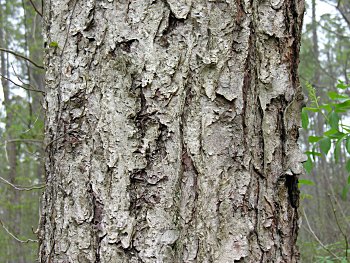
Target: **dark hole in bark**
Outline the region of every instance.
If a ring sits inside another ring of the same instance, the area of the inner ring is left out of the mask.
[[[119,47],[125,52],[130,53],[132,44],[136,42],[138,42],[138,40],[136,39],[130,39],[132,40],[127,40],[120,43],[119,42]]]
[[[181,24],[184,24],[185,20],[186,19],[182,19],[176,18],[176,17],[171,11],[168,20],[168,27],[163,31],[163,35],[166,35],[170,33],[177,27]]]
[[[296,176],[292,175],[286,175],[285,180],[285,186],[287,187],[288,191],[289,200],[293,208],[297,208],[298,207],[299,199],[298,179]]]

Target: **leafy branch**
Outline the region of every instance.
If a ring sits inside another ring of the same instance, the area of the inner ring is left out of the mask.
[[[314,165],[313,163],[317,157],[327,156],[333,146],[333,153],[335,161],[338,163],[342,147],[344,147],[350,155],[350,126],[342,123],[341,120],[342,114],[350,111],[350,97],[343,92],[328,91],[328,96],[331,102],[327,103],[321,103],[319,97],[317,97],[316,90],[311,84],[307,84],[306,88],[311,102],[310,107],[304,107],[302,110],[302,127],[307,130],[309,126],[309,118],[308,113],[311,112],[322,114],[329,130],[320,135],[308,137],[309,142],[313,145],[312,150],[304,153],[309,157],[304,164],[304,169],[310,174]],[[345,198],[350,186],[350,175],[349,176],[342,192],[342,197]],[[341,81],[338,81],[337,88],[340,90],[347,90],[350,86]],[[349,174],[350,174],[350,161],[349,159],[346,164],[346,168]],[[316,151],[317,145],[321,152]]]

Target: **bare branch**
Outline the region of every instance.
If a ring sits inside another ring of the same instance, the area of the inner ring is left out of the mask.
[[[350,38],[350,36],[344,35],[333,30],[324,25],[321,24],[323,23],[317,22],[318,25],[323,29],[329,33],[335,35],[339,37],[339,38],[348,39]]]
[[[33,143],[42,144],[43,142],[42,140],[32,139],[9,139],[11,140],[6,140],[6,143],[11,142],[26,142]]]
[[[336,8],[336,5],[333,5],[335,4],[330,1],[325,0],[321,0],[321,2],[323,2],[335,8]]]
[[[15,75],[17,79],[21,82],[23,86],[28,86],[34,91],[36,91],[41,92],[45,94],[46,92],[39,90],[34,87],[29,83],[26,83],[24,82],[16,71],[15,67],[14,66],[12,62],[11,64],[11,68],[12,68]]]
[[[35,185],[27,187],[17,186],[13,184],[4,178],[0,176],[0,180],[4,182],[6,184],[10,186],[16,190],[21,191],[26,191],[39,190],[45,188],[45,185],[43,184]]]
[[[317,242],[321,245],[322,248],[334,257],[339,260],[340,260],[339,257],[326,247],[317,236],[314,232],[310,225],[304,209],[304,208],[301,209],[302,211],[307,224],[309,231],[313,236]]]
[[[343,236],[345,241],[345,258],[348,259],[348,253],[349,245],[348,241],[347,236],[344,232],[340,224],[337,216],[335,207],[334,206],[332,201],[331,196],[332,195],[328,194],[329,199],[333,210],[333,212],[337,226],[339,230]]]
[[[6,77],[1,74],[0,73],[0,77],[1,77],[10,82],[16,86],[24,89],[30,91],[37,92],[45,94],[45,92],[37,89],[28,88],[24,86],[20,85],[16,83],[10,79]],[[25,84],[26,85],[30,86],[31,85]]]
[[[15,56],[23,59],[29,62],[38,68],[43,69],[44,69],[44,67],[38,64],[25,56],[18,53],[14,51],[7,49],[1,48],[0,46],[0,51],[4,52],[9,53]]]
[[[40,12],[32,1],[33,0],[29,0],[35,11],[42,17],[42,13]]]
[[[3,223],[1,219],[0,218],[0,223],[4,230],[12,237],[17,241],[21,243],[37,242],[39,241],[37,240],[30,239],[24,240],[22,240],[18,238],[12,233],[11,233]]]

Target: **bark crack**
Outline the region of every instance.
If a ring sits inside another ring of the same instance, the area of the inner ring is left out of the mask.
[[[245,63],[243,86],[242,87],[243,100],[242,119],[243,134],[248,134],[248,127],[246,122],[247,116],[247,112],[246,112],[248,100],[249,91],[251,87],[252,75],[252,65],[255,65],[255,61],[253,60],[254,56],[253,52],[255,49],[253,48],[254,42],[254,37],[252,33],[253,28],[249,33],[248,53],[247,56]],[[245,135],[243,139],[245,148],[247,151],[247,139]],[[250,22],[251,26],[253,25],[253,22]]]

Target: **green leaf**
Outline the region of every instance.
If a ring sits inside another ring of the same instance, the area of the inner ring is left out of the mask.
[[[340,154],[341,154],[341,144],[344,139],[346,136],[346,134],[344,135],[338,139],[335,145],[334,153],[335,161],[338,162]]]
[[[344,82],[340,80],[338,80],[338,83],[336,87],[339,89],[345,90],[346,89],[350,86],[345,84],[344,83]]]
[[[349,189],[349,185],[347,184],[343,187],[342,192],[342,194],[341,195],[343,200],[345,201],[346,200]]]
[[[318,152],[312,151],[306,151],[305,153],[306,155],[315,157],[316,156],[322,157],[322,154]]]
[[[348,185],[350,185],[350,176],[349,174],[347,181]]]
[[[331,140],[328,138],[326,137],[319,141],[321,151],[326,155],[327,155],[331,147]]]
[[[315,183],[313,181],[305,179],[300,179],[298,181],[300,186],[301,185],[315,185]]]
[[[313,163],[310,157],[308,157],[307,161],[303,163],[304,168],[306,171],[306,172],[310,174],[313,168]]]
[[[335,110],[340,111],[342,111],[350,109],[350,100],[346,100],[341,103],[335,103],[331,105],[334,106]]]
[[[331,139],[337,139],[335,140],[339,139],[345,135],[346,135],[346,134],[342,132],[338,132],[328,137]]]
[[[324,136],[327,136],[328,137],[337,133],[338,131],[335,129],[331,129],[329,130],[325,132],[324,131]]]
[[[301,200],[307,199],[311,199],[309,200],[313,199],[313,196],[309,194],[303,193],[301,193],[300,196]],[[299,186],[300,188],[300,185]]]
[[[54,41],[50,43],[49,46],[49,47],[54,48],[58,48],[58,43]]]
[[[309,120],[308,115],[306,111],[306,109],[305,111],[303,107],[301,116],[302,120],[302,127],[303,129],[307,129],[309,124]]]
[[[308,141],[311,143],[315,143],[321,140],[322,140],[323,137],[315,136],[309,136]]]
[[[338,114],[333,111],[329,116],[329,125],[330,125],[332,129],[339,130],[339,119],[340,121]]]
[[[349,174],[350,174],[350,159],[346,161],[346,163],[345,167]],[[348,177],[348,179],[349,179],[349,178]]]
[[[329,94],[328,95],[330,99],[335,100],[340,99],[344,99],[349,98],[349,96],[345,94],[340,94],[336,92],[332,91],[331,91],[327,93]]]
[[[346,149],[349,154],[350,154],[350,136],[348,136],[346,140]]]
[[[324,104],[319,107],[323,109],[324,109],[328,112],[331,112],[332,111],[332,107],[328,104]]]
[[[318,112],[321,110],[319,108],[309,107],[304,107],[303,109],[307,110],[306,111]]]

